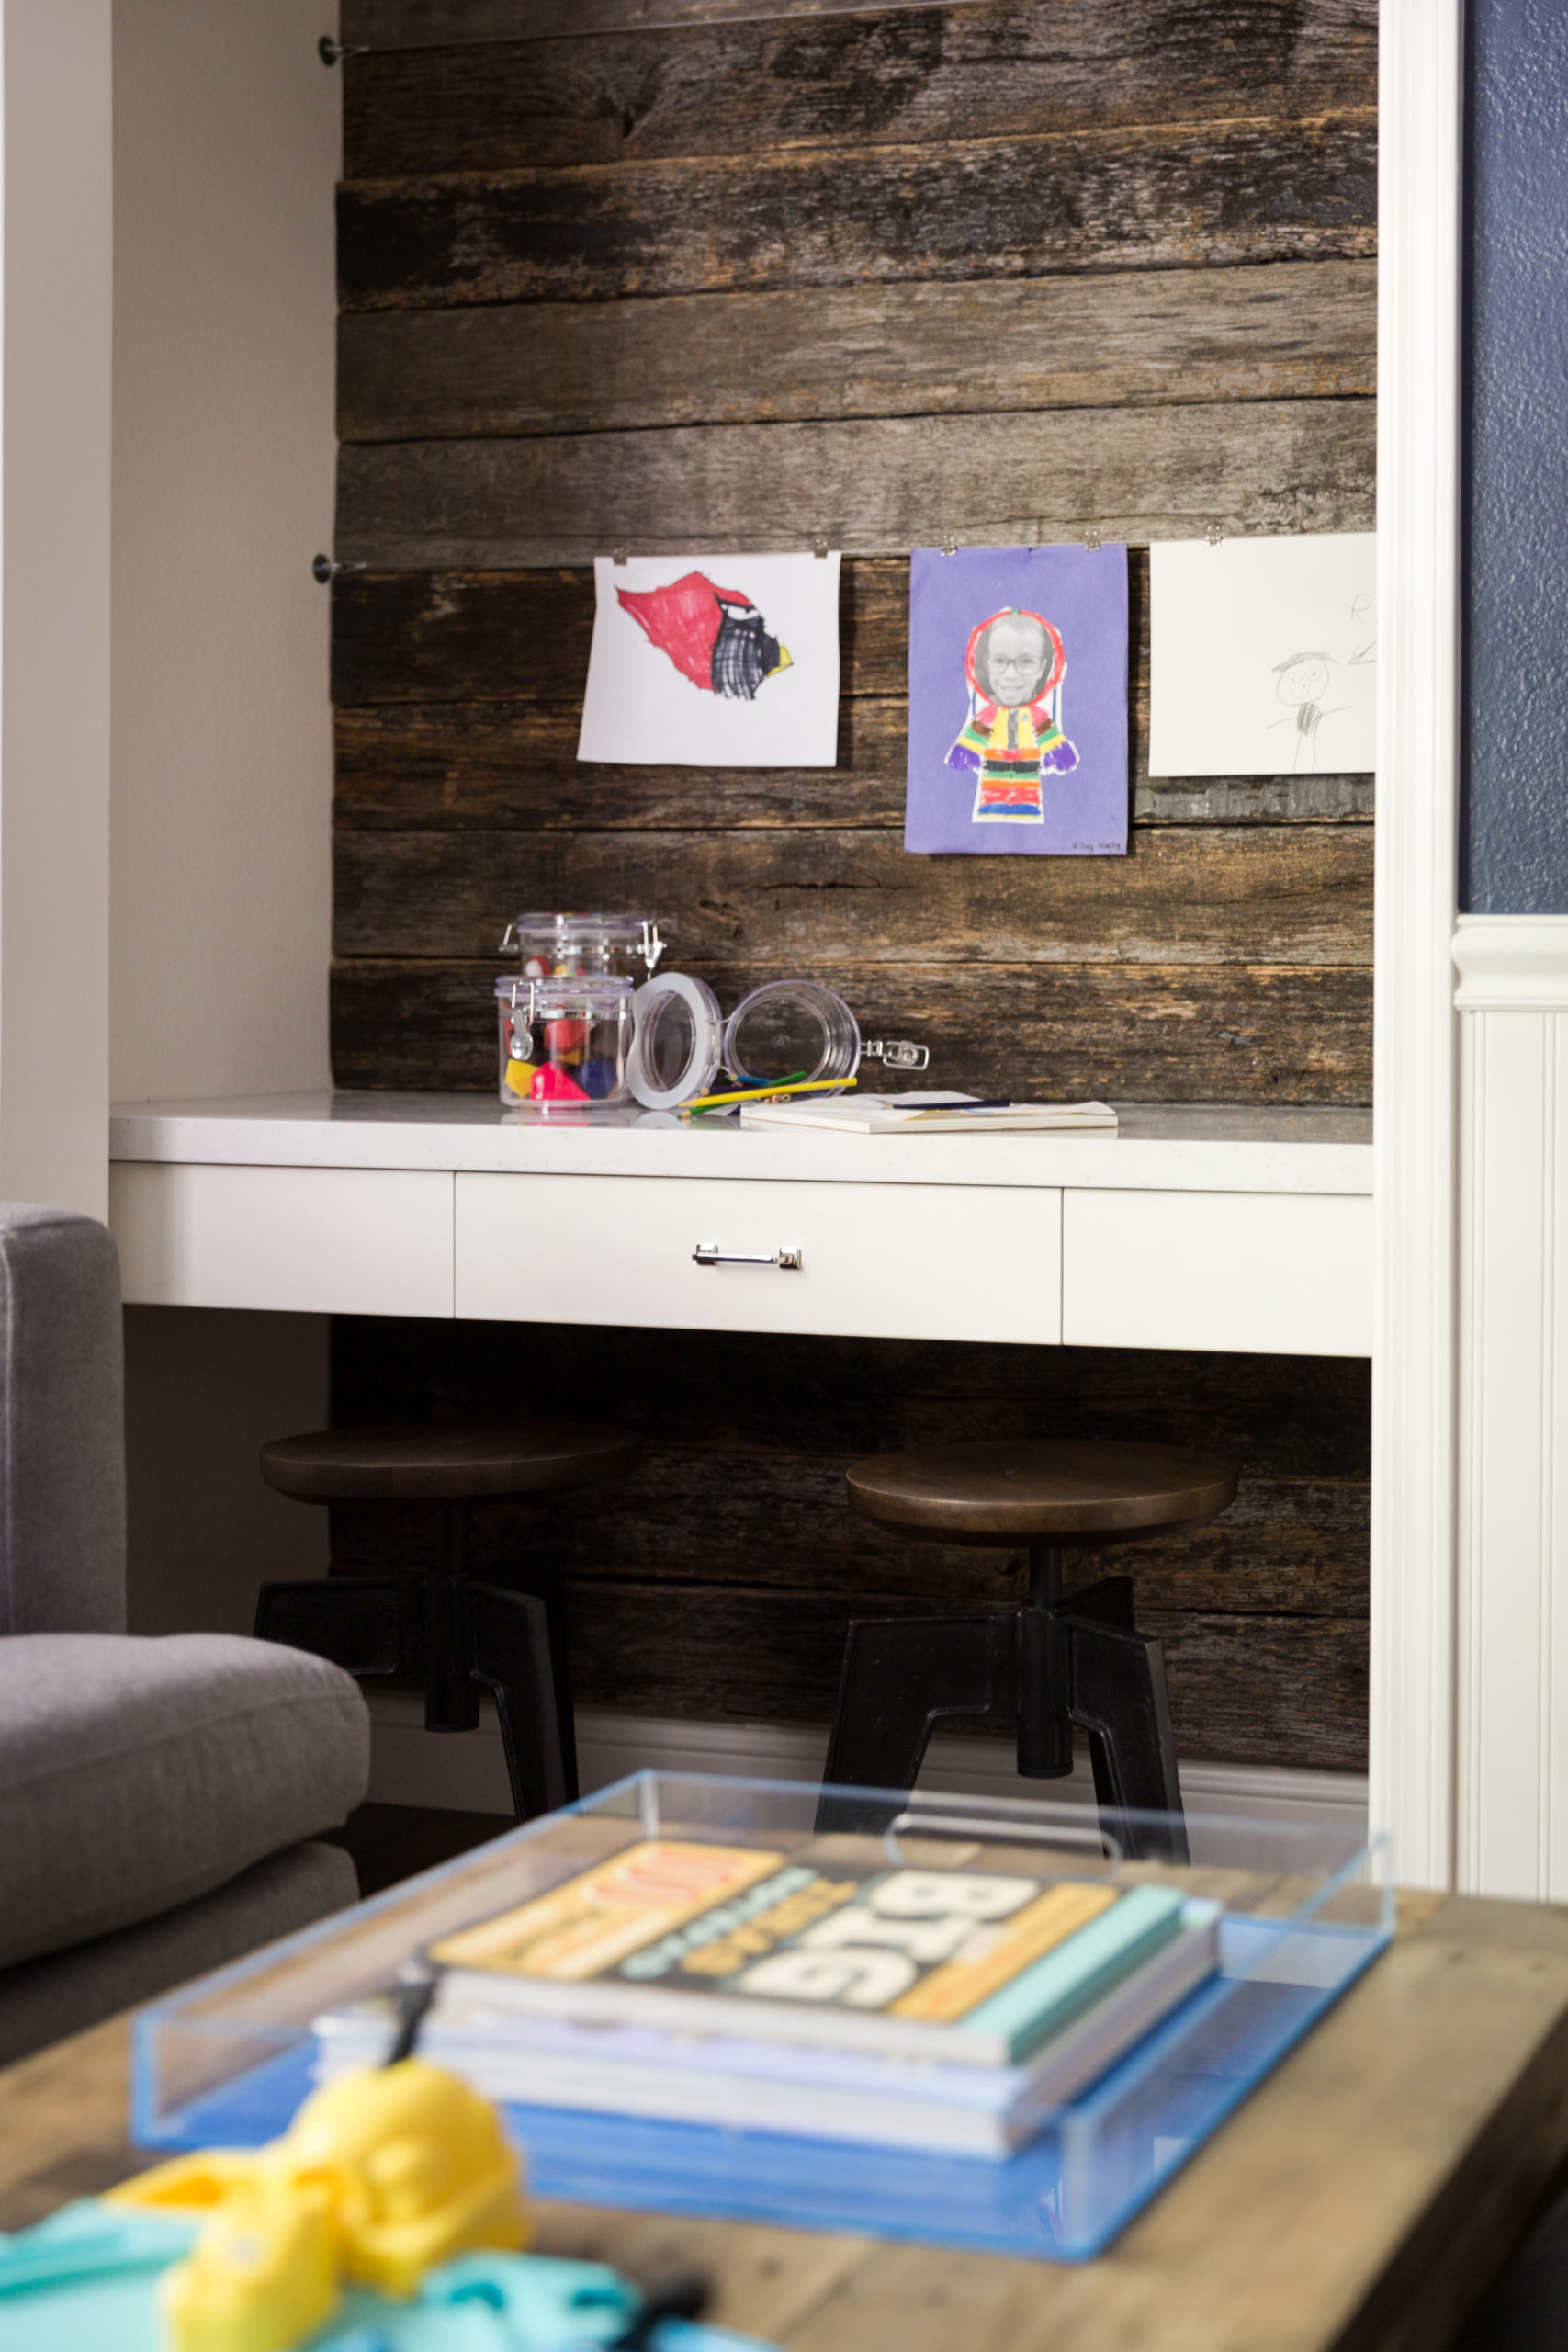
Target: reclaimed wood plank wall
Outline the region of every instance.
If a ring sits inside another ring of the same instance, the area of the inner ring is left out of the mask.
[[[871,1028],[927,1038],[937,1081],[1151,1100],[1358,1103],[1371,1100],[1371,779],[1356,775],[1178,781],[1147,778],[1147,540],[1168,536],[1370,527],[1373,516],[1376,0],[962,0],[855,11],[820,0],[344,0],[345,179],[341,199],[340,498],[333,635],[338,738],[333,1049],[343,1085],[481,1088],[492,1083],[494,943],[519,906],[645,905],[727,1003],[762,977],[815,972],[841,989]],[[821,1720],[850,1600],[1007,1589],[1008,1567],[886,1545],[844,1517],[837,1479],[845,1458],[925,1430],[1049,1425],[1235,1441],[1249,1474],[1238,1518],[1141,1564],[1144,1601],[1163,1613],[1188,1753],[1353,1764],[1364,1751],[1366,1395],[1363,1367],[634,1334],[341,1331],[338,1413],[510,1401],[542,1360],[646,1426],[651,1453],[628,1498],[561,1521],[578,1586],[581,1695],[653,1708]],[[1134,545],[1133,832],[1126,860],[908,859],[901,851],[908,549],[918,543],[1070,540],[1091,529]],[[845,549],[840,765],[824,773],[579,768],[573,758],[597,551],[806,546],[818,532]],[[399,1538],[363,1515],[339,1522],[341,1564],[370,1564]]]

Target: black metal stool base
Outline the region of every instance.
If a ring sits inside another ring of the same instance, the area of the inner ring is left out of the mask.
[[[443,1569],[428,1576],[385,1578],[332,1577],[265,1584],[260,1590],[254,1635],[322,1656],[358,1678],[395,1677],[424,1682],[426,1729],[467,1732],[479,1726],[480,1690],[489,1690],[496,1704],[514,1806],[524,1821],[576,1799],[578,1789],[570,1687],[558,1585],[545,1596],[475,1581],[466,1574],[466,1511],[455,1505],[443,1511]]]
[[[840,1788],[908,1790],[914,1786],[935,1724],[947,1719],[1015,1717],[1019,1774],[1031,1778],[1061,1778],[1072,1773],[1074,1727],[1088,1733],[1101,1826],[1130,1856],[1187,1861],[1188,1855],[1162,1645],[1134,1627],[1131,1582],[1109,1577],[1064,1601],[1060,1595],[1060,1555],[1053,1550],[1032,1553],[1032,1600],[1022,1608],[909,1619],[852,1621],[824,1779]],[[824,1795],[817,1815],[818,1830],[882,1831],[895,1816],[895,1807],[866,1799]],[[1158,1823],[1137,1819],[1141,1814],[1168,1816]]]

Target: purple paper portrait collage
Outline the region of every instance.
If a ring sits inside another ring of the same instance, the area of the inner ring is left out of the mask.
[[[911,563],[908,759],[905,847],[909,852],[1067,855],[1125,854],[1128,825],[1128,603],[1126,549],[1059,547],[915,550]]]

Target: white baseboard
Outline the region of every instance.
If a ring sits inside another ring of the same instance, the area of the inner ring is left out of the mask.
[[[820,1779],[828,1738],[827,1727],[680,1721],[585,1709],[577,1716],[581,1781],[585,1794],[644,1768],[810,1782]],[[510,1797],[497,1721],[487,1702],[477,1734],[431,1735],[423,1728],[423,1698],[410,1692],[370,1693],[373,1743],[370,1798],[377,1802],[511,1814]],[[1234,1817],[1283,1821],[1304,1811],[1342,1810],[1347,1827],[1366,1826],[1368,1783],[1362,1775],[1183,1760],[1182,1789],[1188,1807]],[[932,1742],[920,1786],[960,1794],[1091,1802],[1092,1787],[1085,1759],[1069,1781],[1047,1784],[1018,1778],[1006,1742],[944,1735]]]

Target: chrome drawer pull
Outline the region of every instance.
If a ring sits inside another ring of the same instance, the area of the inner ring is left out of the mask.
[[[698,1243],[693,1252],[694,1262],[704,1267],[723,1264],[765,1266],[785,1271],[799,1271],[802,1267],[802,1250],[798,1248],[780,1247],[773,1255],[744,1255],[721,1252],[716,1244]]]

